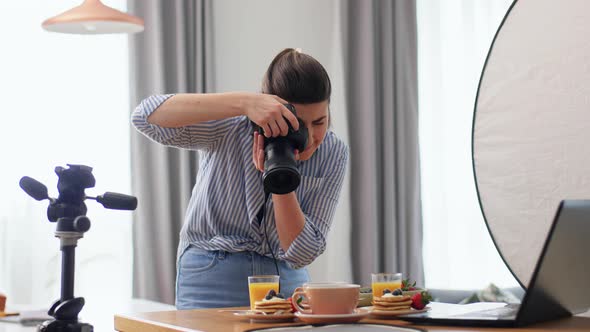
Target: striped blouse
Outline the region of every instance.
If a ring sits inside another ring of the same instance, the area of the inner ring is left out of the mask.
[[[222,250],[230,252],[251,251],[268,256],[272,255],[265,239],[265,226],[274,253],[278,254],[277,258],[286,261],[295,269],[308,265],[325,250],[327,234],[330,228],[342,185],[348,158],[348,148],[330,129],[326,134],[325,139],[309,160],[296,163],[301,175],[301,182],[295,193],[305,217],[304,228],[285,253],[281,248],[275,225],[272,198],[266,199],[264,222],[258,222],[257,217],[265,198],[261,172],[256,169],[252,160],[252,129],[248,117],[242,116],[204,122],[179,128],[167,128],[148,123],[146,118],[171,95],[154,95],[143,100],[132,113],[132,124],[142,133],[158,143],[179,148],[199,150],[199,166],[196,180],[180,234],[179,255],[190,245],[206,250]]]

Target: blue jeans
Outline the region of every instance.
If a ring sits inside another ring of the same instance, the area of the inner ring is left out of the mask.
[[[209,251],[190,246],[181,256],[178,262],[178,267],[176,285],[176,306],[178,310],[201,308],[213,308],[243,306],[249,306],[248,276],[257,275],[276,275],[276,269],[272,258],[265,257],[254,252],[241,252],[233,253],[222,251]],[[309,281],[309,275],[306,269],[291,269],[285,261],[277,261],[280,273],[280,292],[284,294],[286,298],[291,296],[295,288]]]

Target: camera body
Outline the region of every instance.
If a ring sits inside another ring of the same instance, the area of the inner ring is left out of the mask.
[[[299,125],[299,130],[294,130],[289,122],[287,121],[289,127],[288,134],[284,136],[265,138],[264,147],[265,155],[263,179],[264,188],[266,193],[285,194],[292,192],[299,186],[301,177],[298,168],[297,170],[294,150],[302,151],[306,148],[308,141],[308,130],[302,120],[298,118]],[[252,121],[253,129],[263,136],[264,134],[263,129]],[[296,117],[297,115],[295,107],[291,104],[284,104]]]

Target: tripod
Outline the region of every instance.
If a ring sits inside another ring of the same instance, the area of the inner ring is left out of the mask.
[[[58,186],[59,195],[57,199],[50,198],[45,185],[34,179],[24,176],[19,183],[21,188],[32,197],[37,200],[49,199],[50,203],[47,212],[49,221],[57,223],[55,234],[60,240],[60,249],[62,253],[61,280],[61,297],[53,303],[47,313],[55,319],[46,321],[37,327],[38,332],[93,332],[93,326],[79,321],[78,316],[85,303],[84,297],[74,297],[75,259],[75,250],[77,243],[90,228],[90,220],[86,215],[87,210],[84,199],[93,199],[102,204],[105,208],[123,210],[134,210],[138,204],[135,197],[116,193],[108,192],[101,196],[93,197],[85,196],[84,189],[94,187],[95,179],[91,172],[92,168],[87,166],[67,164],[69,168],[56,167],[55,171],[58,176]]]

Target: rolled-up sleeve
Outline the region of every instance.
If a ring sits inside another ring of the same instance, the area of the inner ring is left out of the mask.
[[[148,117],[161,105],[175,94],[168,94],[164,95],[155,95],[145,98],[134,110],[131,117],[131,121],[134,127],[140,132],[152,140],[161,144],[176,147],[190,149],[210,149],[226,135],[235,125],[239,121],[239,117],[208,121],[177,128],[162,127],[148,122]]]
[[[337,157],[327,160],[326,164],[321,167],[328,171],[321,184],[311,195],[309,203],[302,207],[305,218],[305,223],[302,231],[291,244],[286,252],[279,248],[279,258],[288,262],[291,267],[296,268],[300,268],[310,264],[314,260],[323,253],[326,247],[326,239],[329,232],[342,187],[349,154],[347,146],[343,144],[335,154]]]

